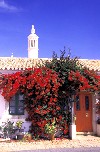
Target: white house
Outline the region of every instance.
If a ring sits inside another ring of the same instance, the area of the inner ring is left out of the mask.
[[[97,114],[96,116],[96,110],[95,103],[98,99],[98,94],[93,94],[85,92],[84,93],[80,93],[78,97],[78,101],[74,106],[74,112],[76,116],[76,131],[79,132],[93,132],[95,135],[97,131],[96,123],[96,120],[98,116]],[[39,37],[35,34],[35,30],[33,24],[32,26],[31,33],[28,37],[28,58],[18,58],[11,56],[13,57],[0,57],[0,73],[13,73],[17,71],[24,70],[26,69],[24,68],[35,67],[37,63],[41,63],[41,60],[46,60],[45,58],[43,59],[39,59],[38,56],[38,39]],[[25,121],[25,120],[27,113],[27,112],[23,110],[23,105],[21,101],[23,100],[23,96],[18,96],[14,97],[10,103],[6,102],[2,95],[0,95],[0,124],[3,122],[7,121],[7,119],[9,119],[14,122],[18,121],[16,120],[21,120],[24,122],[23,125],[24,130],[27,131],[29,130],[30,122]],[[93,69],[96,71],[100,72],[100,60],[96,60],[80,59],[80,63],[88,67],[90,70]]]

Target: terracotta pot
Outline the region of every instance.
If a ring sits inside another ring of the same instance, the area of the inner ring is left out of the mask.
[[[32,136],[30,135],[24,135],[24,138],[25,140],[30,142],[32,140]]]
[[[54,140],[55,138],[54,139],[55,135],[53,134],[49,134],[49,138],[50,140]]]

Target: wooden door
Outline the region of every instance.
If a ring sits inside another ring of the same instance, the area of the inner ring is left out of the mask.
[[[74,109],[75,109],[76,119],[76,131],[79,132],[92,132],[92,98],[91,94],[81,94],[77,96],[76,97],[76,101]]]

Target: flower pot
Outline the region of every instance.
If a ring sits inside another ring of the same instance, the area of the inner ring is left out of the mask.
[[[18,134],[17,136],[17,140],[22,140],[24,136],[24,134]]]
[[[24,134],[24,139],[25,141],[29,141],[29,143],[32,139],[32,138],[31,134],[26,134],[25,136]]]
[[[55,135],[53,134],[49,134],[49,138],[50,140],[54,140],[55,139]]]

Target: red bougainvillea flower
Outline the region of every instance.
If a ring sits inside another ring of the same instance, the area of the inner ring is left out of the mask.
[[[66,134],[67,134],[68,130],[66,129],[64,129],[63,133]]]
[[[32,122],[31,129],[32,134],[37,137],[37,134],[41,136],[44,131],[44,127],[48,122],[52,122],[52,121],[55,116],[57,123],[65,135],[68,131],[67,121],[66,123],[66,117],[64,117],[62,109],[62,105],[60,105],[58,92],[61,87],[62,87],[64,83],[64,79],[63,78],[59,78],[58,73],[52,70],[45,67],[40,67],[42,68],[33,68],[25,69],[25,71],[19,72],[17,72],[13,74],[2,75],[2,82],[0,78],[0,87],[2,90],[2,94],[7,101],[11,101],[10,100],[17,92],[21,92],[25,97],[25,107],[28,114],[28,116],[27,120]],[[78,71],[71,71],[67,74],[66,79],[67,85],[63,87],[66,87],[65,95],[67,96],[68,90],[70,88],[78,89],[78,91],[91,90],[96,90],[100,89],[100,76],[97,75],[94,71],[90,71],[86,69],[85,68],[82,72],[77,70]]]

